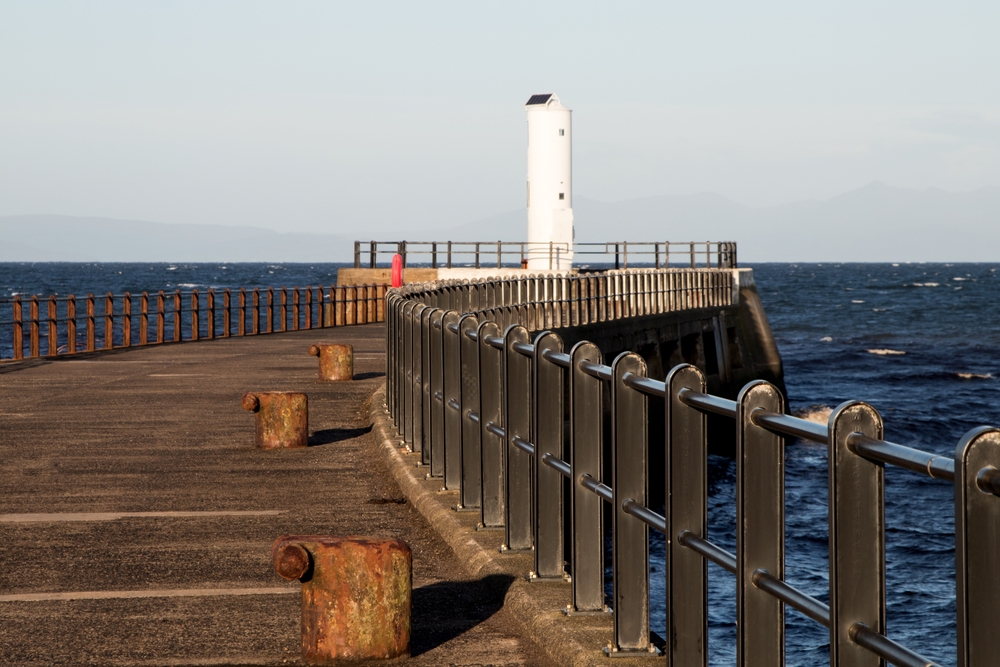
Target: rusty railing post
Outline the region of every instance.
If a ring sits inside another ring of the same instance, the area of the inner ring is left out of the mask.
[[[149,307],[149,303],[148,292],[142,291],[140,298],[140,318],[139,341],[139,346],[144,346],[148,344],[148,324],[149,315],[148,311]]]
[[[288,330],[287,323],[287,311],[288,291],[286,287],[282,287],[280,290],[280,302],[279,313],[280,325],[274,330],[281,332]],[[297,308],[295,308],[296,314],[297,316]]]
[[[214,289],[210,288],[207,293],[207,308],[208,312],[207,321],[207,339],[215,339],[215,321],[216,317],[215,306],[215,296]]]
[[[312,287],[308,285],[305,289],[305,311],[304,328],[309,329],[313,328],[312,310]]]
[[[292,288],[292,323],[291,330],[295,331],[299,330],[300,312],[300,289],[297,285]]]
[[[113,349],[114,343],[114,333],[113,329],[114,311],[114,298],[112,293],[108,292],[105,297],[104,320],[104,349],[108,350]]]
[[[13,302],[13,325],[14,329],[13,334],[13,349],[14,359],[23,359],[23,320],[22,305],[20,296],[15,296]]]
[[[223,327],[223,337],[231,337],[231,321],[232,317],[231,304],[231,292],[229,288],[225,288],[223,294],[223,310],[224,314]]]
[[[190,340],[195,341],[199,340],[200,336],[200,296],[197,289],[193,289],[191,293],[191,324],[190,322],[191,329]]]
[[[125,292],[123,296],[123,306],[122,331],[123,347],[131,347],[131,295],[129,292]]]
[[[76,338],[77,334],[76,317],[76,300],[74,295],[70,294],[67,299],[66,313],[68,353],[73,355],[76,351]]]
[[[257,335],[260,331],[260,293],[259,288],[254,287],[252,291],[251,318],[251,334]]]
[[[96,330],[95,313],[95,298],[92,293],[87,295],[86,306],[87,330],[86,351],[91,352],[95,350],[96,344]]]
[[[47,317],[48,350],[47,351],[48,356],[56,356],[58,352],[57,312],[57,304],[55,295],[51,295],[48,300]]]
[[[274,289],[271,287],[267,287],[267,293],[266,308],[267,312],[266,325],[262,333],[271,333],[274,329]]]
[[[237,327],[237,335],[243,337],[246,333],[246,308],[247,304],[246,299],[246,293],[245,288],[240,288],[238,303],[238,315],[239,315]]]
[[[164,291],[160,290],[157,295],[157,332],[156,343],[163,343],[165,339],[165,323],[166,301]]]
[[[38,299],[37,295],[32,295],[29,307],[29,335],[30,339],[29,344],[30,348],[29,357],[36,358],[40,356],[39,329],[39,312]]]
[[[352,325],[357,323],[357,288],[352,286],[348,286],[345,291],[345,325]]]
[[[176,342],[182,340],[182,298],[180,290],[175,290],[173,301],[174,301],[174,305],[173,318],[174,322],[173,329],[173,340]]]

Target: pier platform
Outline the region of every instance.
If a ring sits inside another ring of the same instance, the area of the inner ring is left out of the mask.
[[[0,364],[0,657],[9,665],[275,665],[299,663],[299,584],[280,580],[271,564],[270,545],[281,534],[377,535],[404,539],[413,548],[413,657],[407,665],[549,665],[538,646],[518,635],[519,626],[502,607],[513,578],[496,573],[470,577],[451,549],[404,496],[380,455],[370,416],[371,395],[384,383],[384,324],[214,340]],[[309,394],[310,448],[262,451],[254,446],[253,416],[239,406],[244,391],[299,390]],[[355,382],[319,383],[315,358],[306,353],[310,344],[322,341],[354,345]]]

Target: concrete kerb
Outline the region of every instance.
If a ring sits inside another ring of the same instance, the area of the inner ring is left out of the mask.
[[[400,440],[385,409],[385,385],[372,396],[371,416],[378,449],[408,502],[425,518],[454,552],[471,576],[506,575],[514,580],[505,595],[505,609],[522,628],[525,636],[541,647],[556,664],[577,667],[659,664],[663,659],[651,655],[616,659],[610,664],[601,649],[611,641],[613,630],[609,616],[566,616],[563,612],[570,600],[569,585],[564,583],[528,583],[525,575],[532,567],[532,556],[522,554],[500,554],[498,548],[502,540],[502,532],[478,531],[474,529],[480,515],[476,512],[456,512],[453,508],[458,496],[440,490],[441,479],[425,479],[425,468],[418,468],[419,454],[406,454],[399,446]]]

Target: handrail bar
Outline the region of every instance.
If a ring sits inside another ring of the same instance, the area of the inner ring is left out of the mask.
[[[506,438],[506,432],[504,428],[498,425],[491,421],[485,425],[486,430],[495,435],[501,438]]]
[[[558,365],[564,368],[571,368],[571,355],[550,349],[546,349],[542,351],[542,358]]]
[[[452,398],[453,399],[448,399],[447,404],[452,409],[461,412],[461,405],[457,400]]]
[[[751,420],[754,424],[774,433],[796,437],[822,444],[828,444],[829,432],[827,426],[789,415],[772,413],[757,409],[751,413]]]
[[[678,544],[692,550],[731,573],[735,574],[737,567],[736,557],[732,554],[705,539],[701,538],[697,536],[689,530],[683,530],[678,533],[677,538]]]
[[[541,462],[556,470],[569,479],[572,474],[572,469],[570,465],[564,461],[554,456],[550,453],[544,453],[541,458]]]
[[[847,443],[849,448],[858,455],[874,461],[891,464],[936,478],[954,482],[955,476],[955,462],[953,458],[940,456],[912,448],[884,441],[880,441],[863,435],[859,433],[849,435]]]
[[[578,482],[583,488],[589,490],[608,502],[613,502],[613,493],[610,487],[596,480],[590,474],[584,474],[579,478]]]
[[[861,623],[854,623],[849,630],[849,636],[856,644],[895,665],[902,667],[939,667],[938,664],[908,649]]]
[[[468,414],[469,419],[479,425],[481,422],[478,412],[470,410]]]
[[[465,331],[465,333],[468,338],[473,341],[478,342],[478,332],[474,330],[470,329]]]
[[[503,337],[497,336],[485,336],[485,342],[492,347],[497,349],[502,350],[504,346],[504,342]]]
[[[736,401],[726,399],[709,394],[694,391],[683,387],[678,393],[678,399],[686,405],[702,412],[708,412],[730,417],[735,419],[737,415],[737,407]]]
[[[518,342],[514,342],[511,347],[517,352],[525,356],[529,357],[533,357],[535,350],[535,346],[531,344]]]
[[[453,333],[457,334],[460,333],[460,330],[457,323],[452,322],[447,325],[447,329]]]
[[[622,380],[625,385],[647,395],[661,397],[665,397],[667,393],[665,383],[648,378],[636,375],[630,372],[626,372],[623,376]]]
[[[628,498],[622,502],[622,510],[626,513],[638,519],[650,527],[661,533],[666,534],[667,529],[665,516],[664,517],[632,499]]]
[[[595,378],[609,381],[613,379],[611,369],[608,365],[598,364],[586,361],[581,361],[578,366],[581,371]]]
[[[534,445],[518,436],[514,436],[512,439],[512,443],[519,449],[533,456],[536,450]]]

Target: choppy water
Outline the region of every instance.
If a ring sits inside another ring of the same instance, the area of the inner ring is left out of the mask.
[[[962,435],[975,425],[1000,423],[1000,264],[764,264],[755,266],[758,288],[785,363],[785,378],[792,410],[825,419],[825,412],[846,399],[866,400],[882,411],[889,440],[949,456]],[[955,663],[953,499],[951,485],[890,467],[886,473],[889,635],[913,649],[946,665]],[[181,289],[332,284],[338,264],[0,264],[0,299],[13,294],[97,294]],[[786,450],[786,578],[794,586],[827,601],[827,475],[825,447],[796,442]],[[735,577],[710,564],[710,656],[712,665],[734,664]],[[710,462],[710,538],[731,551],[735,551],[734,464],[728,459],[713,456]],[[828,663],[827,630],[791,610],[787,611],[787,665],[818,665]],[[663,634],[662,539],[653,534],[653,627]]]

